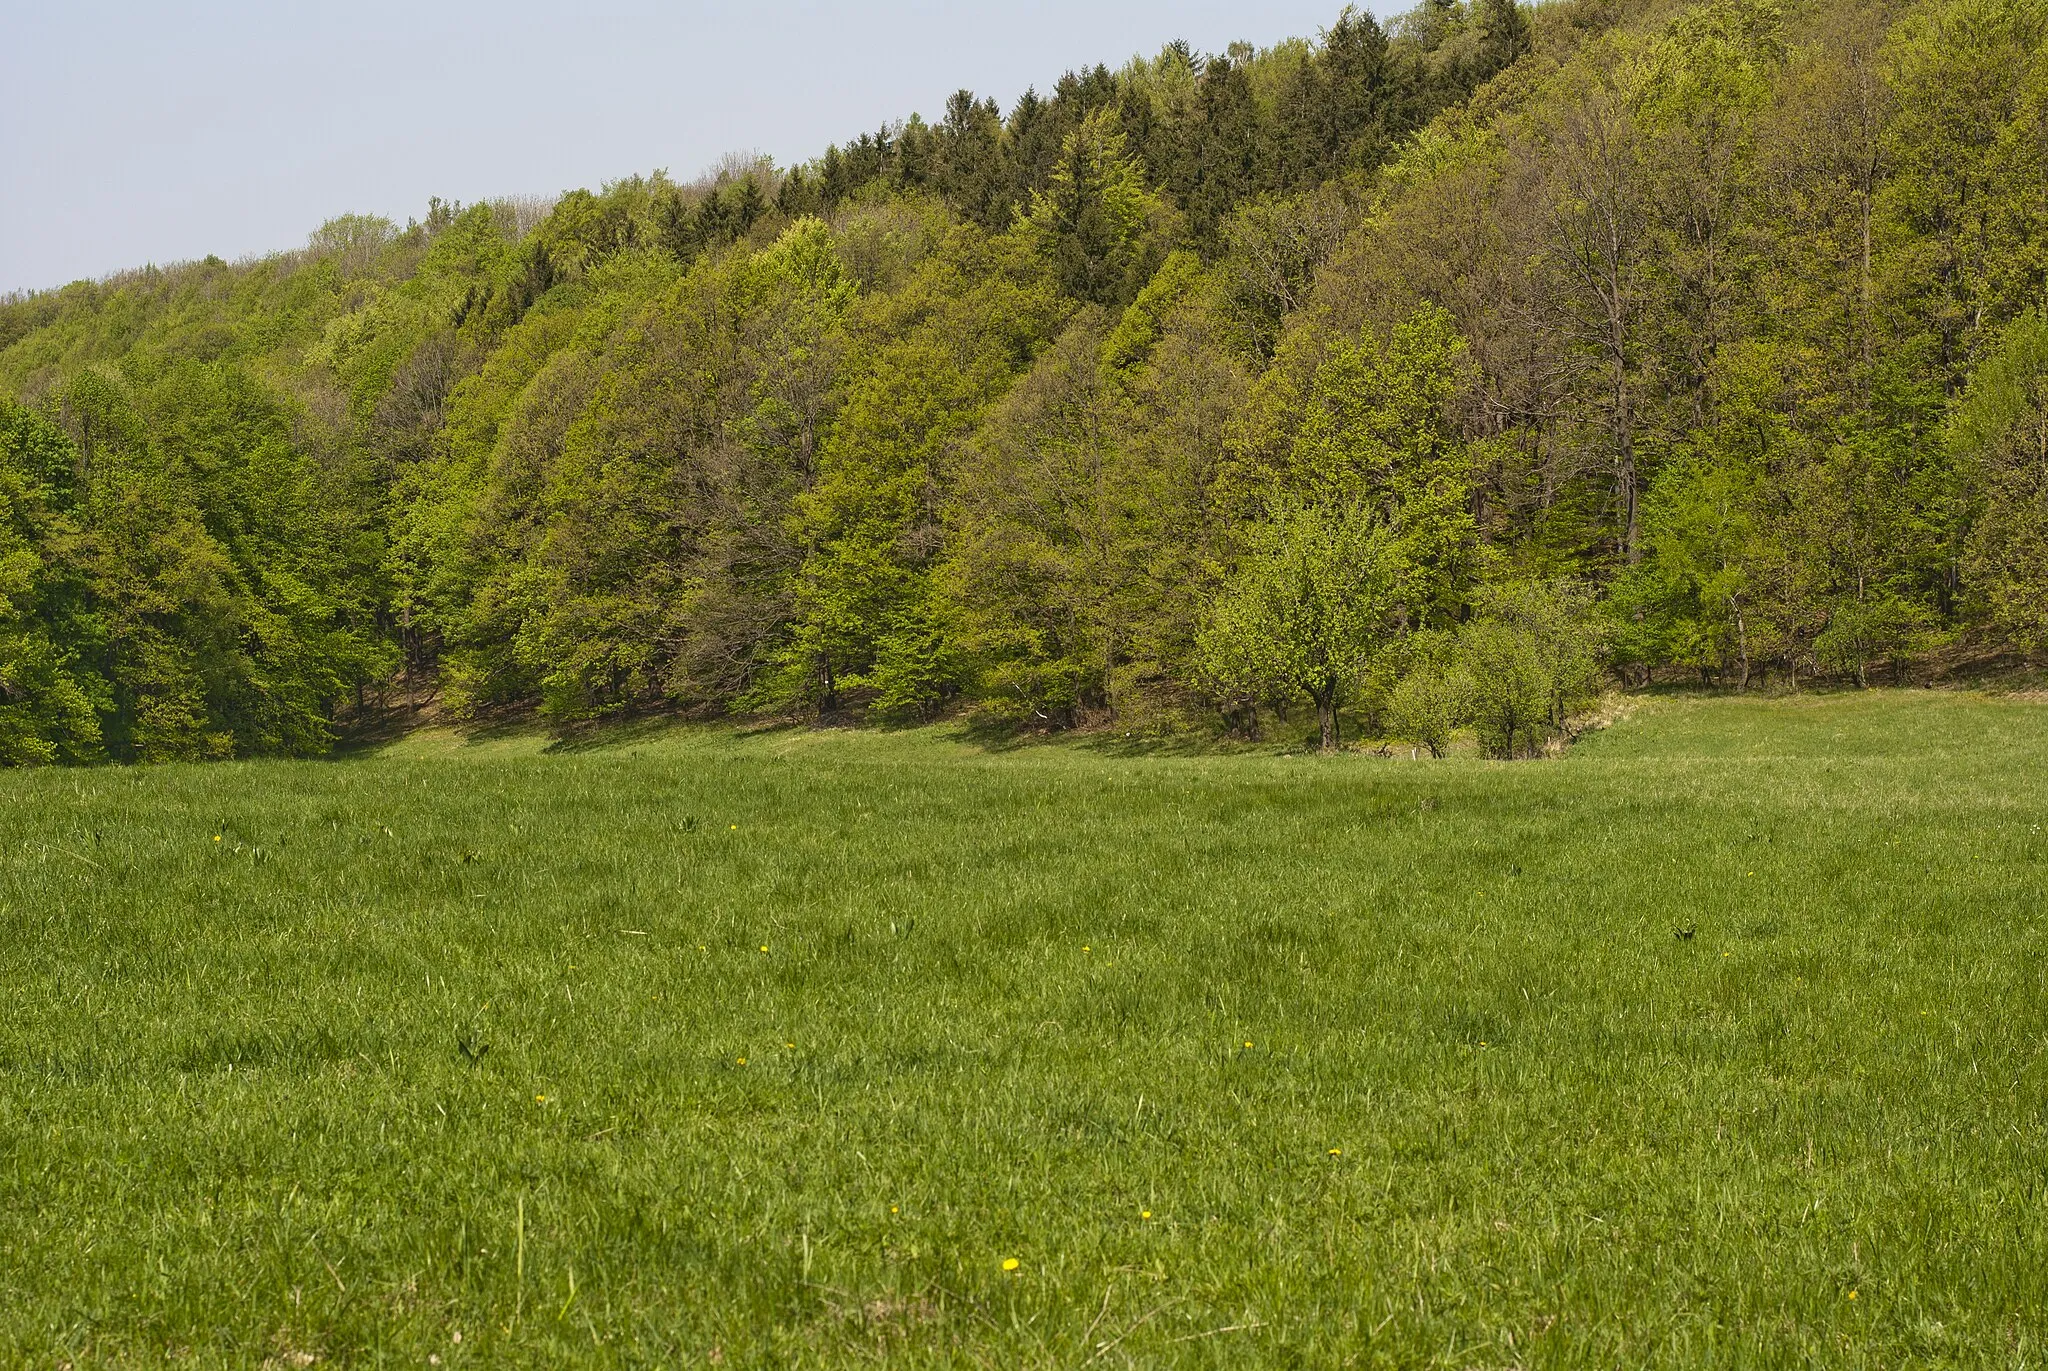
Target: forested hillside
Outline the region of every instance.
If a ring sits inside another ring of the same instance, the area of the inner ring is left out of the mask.
[[[543,203],[434,204],[423,223],[337,218],[295,253],[133,272],[0,304],[0,761],[317,753],[364,709],[431,700],[456,713],[533,706],[562,721],[639,708],[898,720],[958,710],[1035,724],[1257,729],[1285,707],[1439,746],[1466,723],[1497,756],[1541,747],[1600,679],[1871,680],[1911,665],[2024,659],[2048,641],[2048,0],[1651,4],[1638,0],[1436,1],[1386,26],[1348,11],[1316,40],[1079,71],[1007,111],[963,90],[935,123],[911,117],[789,169],[739,159],[688,185],[658,173]]]

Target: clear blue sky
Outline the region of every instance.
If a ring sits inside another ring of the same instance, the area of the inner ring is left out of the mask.
[[[174,0],[0,0],[0,291],[44,287],[142,264],[297,247],[325,219],[345,211],[421,216],[429,196],[466,201],[508,194],[551,193],[660,167],[689,178],[730,150],[760,150],[787,164],[915,110],[933,118],[962,84],[1009,104],[1031,84],[1045,90],[1067,68],[1122,60],[1182,37],[1202,51],[1314,34],[1335,20],[1343,0],[1074,0],[981,4],[887,1],[742,5],[644,0],[448,0],[181,4]]]

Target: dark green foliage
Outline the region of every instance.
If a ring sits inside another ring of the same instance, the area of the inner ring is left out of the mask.
[[[1511,0],[1478,0],[1475,10],[1453,5],[1393,40],[1372,16],[1347,6],[1318,44],[1295,43],[1262,54],[1238,44],[1225,53],[1202,58],[1181,42],[1115,73],[1100,65],[1062,76],[1048,97],[1028,90],[1004,121],[993,101],[957,91],[937,127],[913,118],[837,147],[784,183],[790,212],[827,212],[870,187],[935,190],[961,216],[995,230],[1005,227],[1054,182],[1066,143],[1091,117],[1114,110],[1134,163],[1185,213],[1189,240],[1211,253],[1221,247],[1220,228],[1235,207],[1254,194],[1304,190],[1331,179],[1375,169],[1408,135],[1531,49],[1529,17]]]
[[[181,361],[116,376],[86,371],[69,384],[53,406],[68,434],[10,404],[4,411],[6,538],[6,746],[15,760],[78,759],[104,748],[117,757],[145,760],[323,751],[331,737],[331,711],[345,693],[388,672],[344,517],[331,478],[302,453],[275,398],[232,363]]]
[[[1126,142],[1115,112],[1107,108],[1091,113],[1065,137],[1042,190],[1035,193],[1026,223],[1064,293],[1078,300],[1117,307],[1132,299],[1164,258],[1174,231],[1161,200],[1146,190],[1142,174],[1127,155]]]
[[[2015,321],[2005,332],[1995,353],[1973,377],[1949,434],[1973,517],[1963,555],[1970,592],[1981,600],[1981,611],[2016,643],[2031,648],[2048,647],[2048,314],[2030,313]]]

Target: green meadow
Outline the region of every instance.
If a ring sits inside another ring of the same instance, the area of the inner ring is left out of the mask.
[[[997,747],[958,732],[624,730],[569,746],[535,734],[422,733],[347,760],[5,772],[0,792],[0,1364],[29,1366],[2022,1367],[2048,1358],[2048,834],[2048,707],[1960,692],[1877,692],[1774,699],[1653,698],[1554,762],[1173,753],[1097,741]]]

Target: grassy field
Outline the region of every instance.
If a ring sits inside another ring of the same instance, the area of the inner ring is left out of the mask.
[[[1931,691],[1763,701],[1655,699],[1556,763],[1119,755],[1072,744],[990,752],[944,732],[759,734],[674,729],[574,750],[428,734],[351,761],[0,774],[0,1363],[33,1365],[754,1366],[2037,1366],[2048,1352],[2048,995],[2041,896],[2048,877],[2048,707]]]

